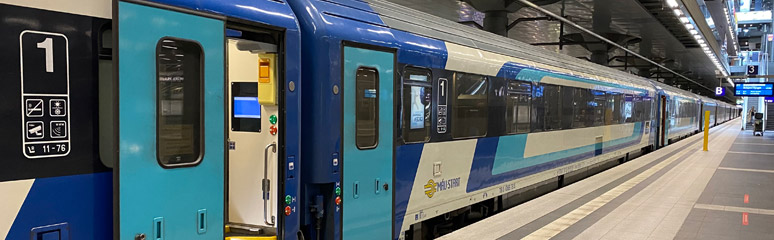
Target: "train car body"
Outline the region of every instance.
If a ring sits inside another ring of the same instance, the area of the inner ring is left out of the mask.
[[[18,58],[4,58],[1,63],[3,79],[12,79],[3,89],[8,105],[1,105],[6,122],[22,128],[4,128],[1,136],[8,136],[2,150],[4,167],[0,173],[0,239],[223,239],[225,225],[235,229],[259,229],[253,234],[291,239],[298,238],[298,183],[300,166],[300,34],[297,23],[288,5],[274,1],[104,1],[88,0],[79,2],[3,1],[0,5],[4,41],[4,52],[19,53]],[[254,159],[258,152],[267,154],[260,160]]]
[[[304,106],[311,106],[304,120],[303,142],[306,166],[313,165],[304,182],[306,199],[314,205],[338,204],[328,216],[305,217],[304,224],[312,226],[321,221],[338,227],[319,232],[323,237],[351,239],[387,236],[402,240],[413,224],[573,172],[580,171],[607,161],[626,157],[629,152],[638,152],[653,144],[652,100],[656,95],[655,89],[648,81],[570,58],[550,53],[528,45],[457,25],[451,22],[383,1],[341,1],[337,3],[313,0],[288,1],[295,11],[302,29],[303,74],[306,93],[303,97]]]
[[[20,56],[0,59],[0,77],[10,80],[2,88],[0,111],[8,128],[0,128],[4,168],[0,168],[0,239],[217,239],[241,235],[286,239],[398,239],[432,237],[433,229],[422,229],[428,221],[454,221],[467,217],[474,205],[482,216],[500,209],[525,189],[572,181],[702,130],[703,110],[712,111],[712,127],[739,115],[736,107],[659,83],[461,25],[381,0],[224,0],[136,0],[59,2],[6,0],[0,3],[0,29],[4,52]]]
[[[663,118],[664,122],[665,138],[664,144],[669,144],[670,141],[675,141],[698,132],[700,119],[698,115],[701,105],[700,99],[696,95],[659,82],[652,82],[658,90],[660,100],[657,104],[665,104],[663,110],[659,109],[659,111],[666,111],[663,116],[658,116],[659,122]]]
[[[100,158],[100,137],[98,113],[98,83],[106,74],[110,78],[109,68],[103,69],[105,58],[109,67],[110,47],[101,44],[101,33],[110,28],[110,2],[85,1],[92,8],[80,8],[68,2],[18,1],[1,1],[0,6],[0,37],[4,44],[0,48],[5,55],[0,61],[0,78],[4,80],[0,93],[0,114],[4,127],[0,131],[2,138],[0,178],[0,239],[36,239],[61,233],[72,239],[110,239],[112,230],[112,163]]]

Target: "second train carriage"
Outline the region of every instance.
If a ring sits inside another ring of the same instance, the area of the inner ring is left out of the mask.
[[[302,219],[313,237],[355,239],[391,235],[395,239],[433,236],[432,229],[421,229],[423,223],[442,215],[457,221],[470,212],[470,206],[491,203],[519,189],[573,174],[653,148],[659,140],[665,146],[670,138],[676,140],[699,131],[701,100],[691,93],[634,76],[474,29],[381,0],[354,1],[290,0],[290,4],[299,18],[302,31],[302,75],[306,91],[302,100],[308,108],[303,121],[303,146],[306,166],[313,166],[304,180],[304,198],[314,210]],[[310,228],[321,225],[333,228]],[[318,209],[329,209],[324,215]]]

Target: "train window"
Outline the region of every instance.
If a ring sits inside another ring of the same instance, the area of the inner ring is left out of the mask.
[[[634,122],[633,113],[634,102],[632,101],[634,100],[633,96],[629,94],[625,94],[624,97],[624,102],[623,113],[624,117],[623,118],[625,123],[630,123]]]
[[[548,131],[553,130],[557,130],[561,129],[561,121],[562,117],[561,112],[561,103],[562,96],[561,91],[561,87],[554,85],[546,84],[544,90],[545,117],[545,130]]]
[[[202,128],[203,116],[202,112],[203,92],[203,55],[201,46],[197,42],[166,37],[159,40],[156,50],[157,78],[157,151],[158,162],[165,167],[175,167],[196,165],[201,161],[203,153]]]
[[[452,107],[452,134],[454,138],[461,138],[483,136],[487,134],[488,114],[488,104],[487,100],[488,92],[488,81],[487,77],[479,75],[464,73],[454,73],[454,90],[455,94],[454,103]]]
[[[355,86],[356,92],[356,120],[355,124],[356,132],[356,146],[360,149],[370,149],[375,148],[378,144],[378,101],[379,97],[378,92],[378,71],[373,68],[361,67],[357,69]]]
[[[576,105],[574,99],[574,87],[561,86],[561,95],[562,99],[561,106],[562,106],[561,111],[562,118],[561,123],[561,129],[572,129],[573,122],[574,118],[573,113],[574,115],[574,109]]]
[[[429,133],[431,126],[431,118],[432,78],[429,70],[411,67],[409,67],[404,71],[403,78],[403,121],[402,126],[404,142],[425,142],[429,140]]]
[[[533,92],[532,117],[532,121],[531,132],[539,132],[544,131],[545,127],[545,114],[546,110],[545,101],[545,84],[536,83],[533,88]]]
[[[602,91],[591,90],[591,95],[590,100],[588,103],[591,110],[590,112],[591,116],[591,126],[601,126],[605,124],[605,113],[606,93]]]
[[[508,84],[506,115],[506,129],[508,133],[526,133],[530,131],[530,112],[532,96],[532,87],[530,82],[510,81]]]
[[[608,92],[606,96],[607,97],[606,118],[606,125],[615,124],[619,124],[623,122],[621,120],[622,116],[622,108],[623,102],[622,98],[623,98],[622,94],[614,92]]]
[[[587,89],[579,88],[573,88],[573,113],[572,128],[581,128],[593,126],[593,97],[591,94],[591,90]]]

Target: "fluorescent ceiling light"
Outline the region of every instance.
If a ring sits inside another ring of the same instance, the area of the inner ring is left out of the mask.
[[[689,23],[686,23],[685,26],[686,29],[690,29],[688,30],[694,29],[693,25]]]
[[[686,17],[680,17],[679,20],[683,23],[689,23],[689,19]]]
[[[673,9],[674,14],[677,16],[682,16],[683,14],[681,10],[679,9]]]
[[[676,8],[678,5],[679,4],[675,1],[677,0],[666,0],[667,5],[672,8]]]
[[[690,29],[689,32],[694,35],[698,35],[698,31],[694,29]]]
[[[696,41],[700,44],[704,44],[705,42],[705,40],[701,39],[699,39]]]

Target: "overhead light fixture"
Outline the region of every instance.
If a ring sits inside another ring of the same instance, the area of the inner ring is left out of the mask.
[[[674,14],[677,16],[681,16],[683,15],[681,10],[679,9],[673,9]]]
[[[679,20],[683,23],[689,23],[689,19],[688,18],[683,16],[684,17],[679,17]]]
[[[674,8],[678,7],[678,2],[677,4],[676,0],[666,0],[667,5],[672,8]]]
[[[693,35],[698,35],[698,31],[694,29],[690,29],[689,32]]]
[[[694,29],[693,25],[689,23],[686,23],[685,26],[686,29],[690,29],[688,30]]]
[[[699,44],[702,48],[706,48],[707,46],[707,44],[705,43],[699,43]]]
[[[699,44],[703,44],[706,42],[702,39],[698,39],[697,41]]]

